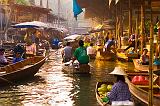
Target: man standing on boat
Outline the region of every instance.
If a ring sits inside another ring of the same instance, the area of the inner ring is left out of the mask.
[[[79,43],[79,47],[77,48],[76,49],[74,53],[73,61],[73,63],[75,59],[76,60],[77,59],[80,65],[81,64],[88,64],[89,62],[89,56],[87,55],[87,51],[85,47],[84,48],[84,44],[83,40],[80,40]]]
[[[115,43],[114,39],[111,34],[108,36],[108,39],[105,44],[105,51],[110,52],[116,53],[115,47]]]
[[[72,47],[70,46],[70,42],[67,42],[67,43],[63,50],[62,51],[63,62],[69,62],[71,60],[72,56]]]

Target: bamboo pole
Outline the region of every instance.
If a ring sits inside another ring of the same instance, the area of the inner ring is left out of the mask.
[[[118,16],[117,9],[117,4],[116,7],[116,13],[115,18],[116,16],[115,29],[115,33],[117,42],[118,40],[118,30],[117,32],[118,29],[118,25],[117,27],[118,23],[118,18],[117,20]],[[118,47],[118,44],[116,42],[116,47]]]
[[[120,21],[119,28],[119,33],[120,43],[119,48],[121,48],[122,42],[121,43],[121,38],[123,35],[123,28],[122,15],[123,14],[122,10],[122,6],[123,4],[121,0],[120,5],[120,18],[119,23]]]
[[[141,9],[141,35],[142,39],[141,40],[141,54],[143,52],[144,42],[145,37],[144,34],[144,19],[145,21],[144,14],[144,4],[142,0]]]
[[[138,17],[137,15],[136,22],[136,28],[135,41],[135,52],[137,52],[137,47],[138,35]]]
[[[153,42],[153,30],[152,15],[152,7],[151,7],[150,8],[151,12],[151,16],[149,17],[151,17],[150,21],[151,19],[150,32],[150,51],[149,66],[149,99],[148,100],[149,104],[147,105],[152,106],[153,106],[153,53],[154,49],[153,45],[154,47]],[[151,0],[150,1],[150,7],[151,6],[151,1]]]
[[[129,0],[129,37],[132,33],[132,11],[131,4],[131,0]]]

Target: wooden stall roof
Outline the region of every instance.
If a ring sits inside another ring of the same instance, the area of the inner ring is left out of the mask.
[[[14,4],[13,7],[19,9],[19,10],[28,11],[34,11],[32,10],[37,11],[42,13],[46,13],[45,14],[50,12],[52,10],[50,9],[36,6],[32,6],[24,5]]]
[[[107,17],[108,14],[106,13],[112,14],[108,12],[115,11],[116,5],[115,7],[115,2],[116,1],[112,0],[112,2],[110,6],[109,8],[109,0],[77,0],[78,4],[83,8],[86,8],[86,16],[87,18],[98,17]],[[131,5],[132,9],[135,9],[140,8],[141,4],[141,2],[145,2],[145,4],[146,4],[148,0],[131,0],[132,4]],[[122,7],[123,11],[128,11],[129,7],[129,0],[119,0],[118,4],[117,5],[118,7],[121,2],[123,6]],[[160,8],[160,0],[151,0],[152,2],[152,8],[155,9]],[[150,8],[149,5],[146,5],[145,8]],[[105,15],[107,16],[104,16]]]

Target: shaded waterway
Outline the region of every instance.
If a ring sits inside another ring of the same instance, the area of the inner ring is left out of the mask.
[[[90,62],[92,74],[90,76],[86,75],[79,75],[65,74],[62,70],[62,59],[60,53],[61,52],[57,50],[53,51],[52,51],[51,55],[45,64],[41,67],[40,71],[36,74],[34,78],[24,81],[17,83],[17,86],[13,86],[13,85],[1,88],[0,89],[0,106],[98,106],[98,104],[95,95],[95,90],[96,82],[99,81],[111,81],[115,80],[113,76],[107,74],[113,70],[115,66],[119,66],[119,65],[123,67],[127,70],[134,70],[133,63],[131,63],[111,62],[101,61],[92,61]]]

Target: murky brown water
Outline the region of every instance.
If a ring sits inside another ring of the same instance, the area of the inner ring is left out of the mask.
[[[53,51],[48,61],[44,64],[40,70],[36,75],[34,78],[18,83],[18,86],[12,86],[1,88],[0,89],[0,106],[98,106],[95,95],[95,89],[96,83],[97,81],[101,81],[114,80],[114,78],[107,73],[111,72],[114,68],[114,67],[119,65],[125,68],[126,69],[133,70],[133,64],[131,63],[111,62],[97,61],[93,61],[90,63],[92,67],[92,73],[90,76],[78,75],[70,75],[66,74],[62,71],[61,62],[62,61],[61,56],[59,51]]]

